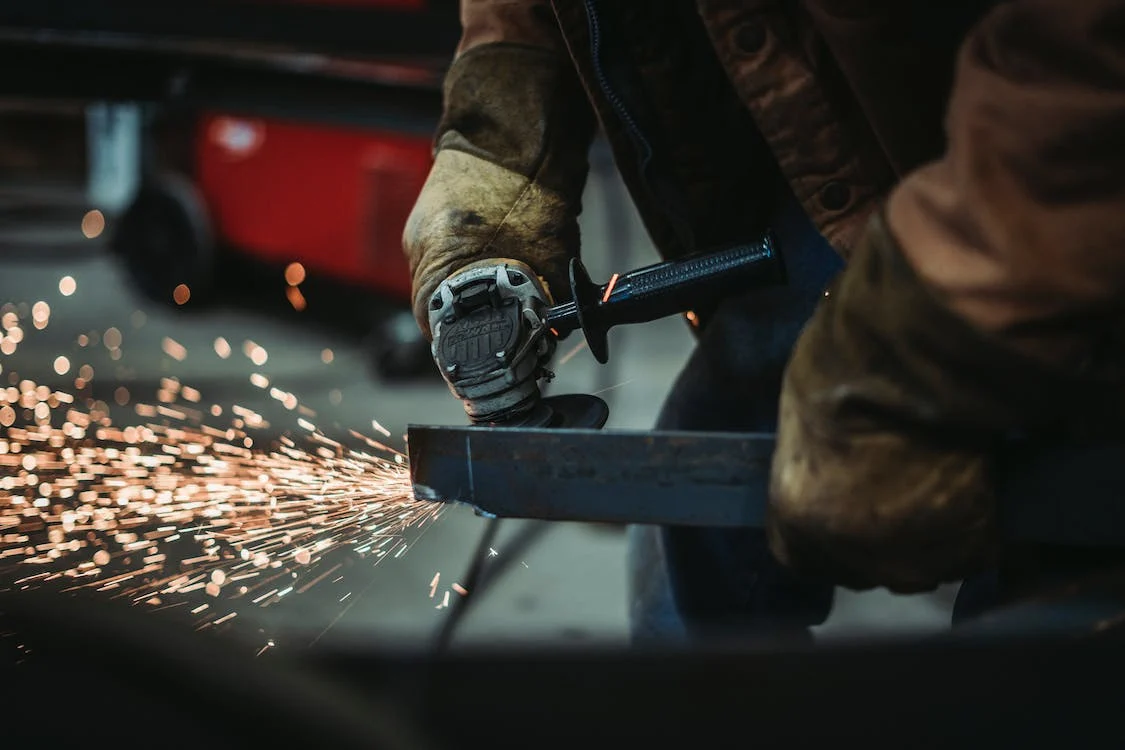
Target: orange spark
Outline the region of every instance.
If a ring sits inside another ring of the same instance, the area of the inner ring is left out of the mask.
[[[306,275],[305,269],[301,263],[297,262],[293,262],[288,265],[285,270],[284,275],[287,284],[291,287],[296,287],[305,281]]]
[[[99,236],[105,230],[105,218],[101,211],[95,209],[87,212],[83,217],[81,224],[81,230],[84,236],[89,239],[93,239]]]
[[[612,293],[619,278],[619,274],[614,273],[607,285],[601,301],[604,303],[608,301]]]
[[[184,305],[190,300],[191,294],[190,288],[185,284],[180,283],[173,289],[173,301],[178,305]]]

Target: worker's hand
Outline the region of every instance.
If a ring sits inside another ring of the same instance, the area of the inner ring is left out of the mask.
[[[943,307],[903,260],[881,218],[876,216],[847,269],[833,286],[799,339],[785,374],[781,398],[777,447],[772,470],[768,531],[774,555],[798,571],[855,589],[885,586],[897,592],[921,592],[984,567],[992,553],[997,509],[989,472],[991,450],[1006,427],[1019,426],[1021,399],[1031,393],[1024,380],[1036,367],[989,341]]]
[[[578,251],[577,209],[570,200],[538,183],[479,156],[454,149],[444,149],[437,154],[433,168],[406,225],[403,242],[413,270],[415,315],[422,330],[432,336],[432,305],[437,288],[461,269],[483,262],[499,265],[509,260],[527,265],[542,285],[541,293],[549,297],[558,289],[567,292],[568,261]]]
[[[568,293],[568,265],[579,249],[578,215],[588,168],[587,154],[594,132],[595,120],[564,49],[541,44],[482,43],[458,54],[444,82],[444,113],[435,139],[436,153],[432,169],[404,229],[403,242],[413,276],[414,315],[426,335],[431,334],[428,307],[437,286],[466,265],[486,259],[515,259],[533,269],[557,300]],[[528,7],[511,7],[508,14],[527,14]],[[533,12],[526,23],[544,23]],[[482,27],[496,31],[491,21]]]
[[[414,311],[420,327],[431,339],[435,364],[474,422],[502,421],[531,408],[539,400],[538,382],[555,347],[555,339],[543,326],[544,313],[557,289],[567,293],[567,262],[577,252],[578,238],[575,204],[534,180],[474,154],[451,148],[439,151],[426,184],[405,228],[404,245],[414,271]]]
[[[794,567],[855,587],[885,585],[900,591],[920,590],[961,576],[989,559],[997,515],[989,468],[994,443],[1009,432],[1066,440],[1067,435],[1119,434],[1125,402],[1125,209],[1119,169],[1106,156],[1123,153],[1125,69],[1121,60],[1121,2],[1001,2],[970,31],[960,51],[946,114],[946,154],[905,176],[886,201],[887,227],[876,218],[841,278],[798,342],[785,377],[780,412],[779,443],[773,470],[769,529],[776,555]]]
[[[413,276],[413,309],[420,328],[431,338],[434,361],[473,422],[505,421],[530,412],[539,399],[539,380],[548,376],[545,366],[555,349],[555,338],[544,325],[546,306],[569,297],[568,269],[579,248],[578,214],[588,168],[587,153],[594,131],[594,117],[555,27],[532,6],[520,3],[493,8],[486,3],[466,14],[465,36],[444,83],[444,113],[436,137],[436,153],[432,169],[404,229],[403,242]]]

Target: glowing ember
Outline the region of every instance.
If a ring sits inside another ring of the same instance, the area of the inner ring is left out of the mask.
[[[102,337],[102,342],[106,349],[113,350],[120,348],[123,339],[120,330],[114,327],[106,329]]]
[[[321,358],[323,363],[327,364],[331,363],[334,359],[334,354],[331,348],[324,348],[321,353]]]
[[[287,298],[293,308],[299,312],[304,310],[307,306],[307,302],[305,298],[298,288],[293,286],[287,288],[286,293]]]
[[[287,284],[291,287],[295,287],[303,283],[306,277],[306,272],[302,264],[295,262],[289,264],[286,268],[284,273]]]
[[[185,284],[178,284],[173,291],[173,300],[178,305],[185,305],[190,299],[191,295],[190,288]]]
[[[64,356],[59,356],[54,360],[53,367],[56,374],[63,375],[70,371],[70,362],[68,358]]]
[[[187,355],[187,351],[184,346],[169,337],[165,337],[162,342],[162,349],[169,356],[178,361],[183,361]]]
[[[268,359],[268,354],[263,347],[256,345],[252,345],[247,353],[247,355],[254,364],[258,366],[264,365]]]
[[[37,301],[32,308],[32,318],[35,323],[44,323],[49,320],[50,312],[50,305],[44,301]]]
[[[95,238],[102,234],[105,228],[105,219],[103,213],[95,209],[86,213],[83,218],[81,224],[81,230],[84,236],[89,239]]]
[[[59,291],[64,296],[70,296],[75,293],[77,285],[75,279],[70,276],[63,276],[59,283]]]
[[[225,359],[229,357],[232,351],[230,345],[225,338],[220,337],[215,339],[214,346],[214,350],[219,357]]]

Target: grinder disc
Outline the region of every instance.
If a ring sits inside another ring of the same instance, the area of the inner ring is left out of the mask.
[[[609,413],[607,404],[596,396],[584,394],[568,394],[542,398],[533,410],[510,420],[491,423],[491,426],[563,429],[600,429],[606,423]]]

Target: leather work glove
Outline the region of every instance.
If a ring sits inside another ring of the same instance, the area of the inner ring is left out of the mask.
[[[922,592],[981,570],[996,555],[997,507],[991,470],[996,446],[1010,431],[1062,430],[1075,415],[1094,413],[1113,385],[1113,378],[1100,380],[1053,368],[975,329],[945,307],[937,295],[920,280],[900,252],[881,215],[874,216],[846,271],[835,282],[799,339],[784,376],[776,452],[773,461],[767,531],[774,556],[797,571],[857,590],[883,586],[900,593]]]
[[[437,131],[435,162],[405,227],[403,241],[413,277],[413,309],[420,328],[432,338],[429,307],[439,285],[461,269],[484,262],[524,264],[541,281],[548,303],[568,296],[568,263],[580,247],[577,218],[588,169],[587,153],[594,134],[594,118],[568,61],[556,51],[529,45],[492,41],[461,52],[446,75],[444,115]]]
[[[594,134],[594,118],[568,59],[546,30],[539,15],[531,13],[524,19],[502,14],[481,24],[469,19],[459,52],[444,81],[444,114],[437,133],[434,164],[404,229],[403,243],[413,276],[413,310],[420,328],[429,337],[435,364],[472,421],[488,423],[532,410],[541,394],[538,385],[555,350],[556,339],[542,323],[547,306],[569,297],[568,265],[579,249],[578,213],[588,169],[587,153]],[[497,25],[508,33],[536,44],[492,42]],[[482,28],[488,42],[470,46]],[[517,16],[529,8],[510,7]]]
[[[902,592],[922,591],[977,571],[997,557],[998,515],[994,471],[998,445],[1015,434],[1057,442],[1118,436],[1125,416],[1125,202],[1120,167],[1109,156],[1125,153],[1125,65],[1121,53],[1124,10],[1120,2],[1093,0],[1084,3],[1002,2],[974,27],[962,46],[946,115],[947,150],[941,158],[908,174],[890,194],[883,214],[873,217],[854,254],[796,344],[783,380],[767,530],[775,556],[795,569],[852,588],[883,586]]]

